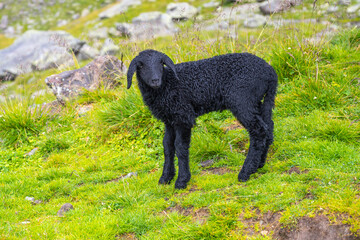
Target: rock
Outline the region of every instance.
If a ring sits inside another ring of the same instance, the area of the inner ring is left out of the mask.
[[[132,177],[137,177],[138,175],[138,173],[136,172],[131,172],[126,175],[122,177],[124,178],[121,179],[131,178]]]
[[[100,52],[101,57],[102,56],[107,55],[115,55],[120,52],[120,47],[114,43],[112,39],[108,38],[109,39],[106,39],[102,48]]]
[[[108,32],[111,36],[115,37],[119,37],[123,35],[119,32],[121,31],[119,31],[114,27],[110,27],[112,28],[109,28]]]
[[[178,21],[187,20],[192,18],[196,15],[198,14],[198,9],[191,5],[185,2],[181,2],[179,3],[171,3],[167,5],[167,9],[166,13],[170,15],[173,21]]]
[[[211,8],[220,6],[220,2],[216,2],[213,1],[203,4],[203,7],[206,8]]]
[[[201,167],[208,167],[214,164],[214,161],[215,160],[211,159],[200,163]]]
[[[87,16],[90,12],[89,8],[84,8],[86,9],[83,9],[81,13],[81,17],[83,17]]]
[[[32,205],[42,204],[41,203],[43,202],[40,200],[35,200],[35,198],[33,197],[26,197],[25,200],[30,201]]]
[[[275,28],[279,28],[285,25],[291,24],[302,23],[311,23],[316,24],[317,22],[317,20],[315,19],[305,19],[301,20],[295,19],[272,19],[274,20],[268,19],[266,24],[270,26],[274,26]],[[325,26],[328,23],[324,23]]]
[[[42,201],[40,200],[36,200],[32,202],[32,205],[37,205],[42,203]]]
[[[0,2],[0,10],[4,9],[5,7],[5,3]]]
[[[120,23],[116,24],[116,28],[122,35],[127,36],[132,40],[142,40],[149,39],[161,36],[173,35],[178,31],[169,15],[159,12],[146,12],[148,13],[143,13],[136,17],[132,20],[132,24],[124,23]]]
[[[89,59],[93,59],[98,56],[100,55],[100,53],[97,49],[92,47],[87,44],[84,44],[81,49],[77,56],[78,61],[86,60]]]
[[[4,30],[4,35],[9,38],[15,38],[17,34],[16,33],[16,29],[12,26],[10,26]]]
[[[0,21],[0,29],[6,29],[8,26],[8,15],[3,15]]]
[[[85,42],[78,39],[63,31],[47,31],[29,30],[16,40],[10,47],[0,50],[0,80],[13,80],[17,75],[31,72],[35,70],[43,70],[58,67],[62,65],[74,65],[74,61],[72,53],[76,56],[82,53],[82,47],[84,46]]]
[[[334,13],[338,11],[339,9],[339,7],[337,6],[331,6],[327,9],[327,13]]]
[[[229,29],[230,26],[228,22],[226,21],[219,21],[221,22],[216,22],[212,24],[205,27],[204,29],[207,31],[225,30]]]
[[[349,6],[346,11],[347,13],[352,14],[359,10],[360,8],[360,4],[356,4],[356,5]]]
[[[245,19],[244,23],[244,27],[249,28],[256,28],[265,25],[267,20],[266,17],[263,16],[258,14],[254,14],[254,15],[246,19]]]
[[[27,197],[29,196],[25,197],[25,200],[33,202],[34,200],[35,202],[35,198],[33,197]]]
[[[108,28],[106,27],[101,27],[103,28],[98,28],[88,32],[88,37],[93,40],[100,39],[104,39],[108,38]]]
[[[80,14],[77,13],[73,15],[72,18],[74,20],[79,19],[80,18]]]
[[[260,13],[259,7],[261,6],[261,3],[247,3],[249,4],[236,5],[230,8],[229,7],[221,9],[220,6],[218,9],[220,9],[216,14],[216,18],[220,21],[228,21],[226,22],[233,21],[243,21],[247,18],[253,14],[258,13]]]
[[[293,6],[298,5],[303,1],[301,0],[271,0],[265,2],[260,6],[260,10],[263,14],[268,15],[283,11],[287,10]]]
[[[118,84],[117,80],[119,76],[123,75],[127,70],[126,66],[114,56],[100,56],[93,61],[82,68],[64,72],[59,74],[50,76],[45,79],[45,82],[50,88],[58,100],[58,101],[62,103],[66,100],[74,97],[78,95],[82,92],[82,89],[86,89],[90,91],[96,90],[100,87],[112,87]]]
[[[340,0],[336,3],[339,5],[343,5],[346,6],[351,4],[351,0]]]
[[[37,147],[33,149],[29,152],[24,155],[26,156],[31,156],[35,154],[38,149],[38,147]],[[34,201],[35,200],[33,197],[31,201]],[[26,199],[29,197],[25,197],[27,198],[25,199],[30,201],[30,199]]]
[[[57,216],[62,217],[64,217],[64,214],[69,211],[74,209],[73,205],[69,203],[65,203],[60,209],[57,213]]]
[[[77,107],[77,113],[79,117],[81,117],[85,115],[85,114],[91,110],[92,110],[93,106],[91,105],[85,105],[83,106],[81,105]]]
[[[99,16],[100,19],[104,19],[113,17],[117,15],[122,14],[127,11],[127,9],[131,6],[139,5],[141,4],[141,0],[122,0],[120,3],[116,4],[108,9],[100,13]]]
[[[58,21],[57,22],[57,26],[60,27],[65,25],[68,24],[68,20],[63,19]]]

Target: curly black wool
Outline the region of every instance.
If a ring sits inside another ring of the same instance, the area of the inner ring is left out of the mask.
[[[273,132],[274,124],[272,120],[272,110],[274,106],[277,84],[277,75],[273,68],[262,59],[249,53],[236,53],[217,56],[197,61],[175,64],[166,54],[153,50],[146,50],[141,52],[131,61],[127,75],[128,89],[131,85],[133,75],[136,71],[138,83],[144,102],[149,108],[154,116],[165,123],[165,135],[163,141],[165,159],[163,173],[159,181],[162,184],[167,184],[175,177],[174,159],[175,151],[178,158],[179,172],[174,188],[186,188],[187,184],[191,177],[189,166],[189,151],[191,135],[191,130],[195,123],[195,118],[208,112],[229,109],[250,134],[250,147],[244,164],[238,176],[239,181],[247,181],[251,175],[264,166],[268,150],[273,140]]]

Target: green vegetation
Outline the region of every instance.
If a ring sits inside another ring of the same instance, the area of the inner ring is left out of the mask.
[[[360,88],[359,84],[360,60],[360,29],[345,29],[330,39],[324,37],[317,45],[307,39],[326,27],[320,24],[304,23],[278,29],[268,28],[253,30],[242,30],[237,33],[237,39],[229,38],[226,32],[200,32],[189,29],[178,34],[174,39],[164,38],[144,42],[130,43],[118,38],[126,66],[139,50],[153,48],[166,53],[176,62],[195,60],[231,52],[249,51],[265,59],[273,65],[279,76],[279,86],[274,113],[275,139],[268,155],[267,164],[246,183],[238,183],[237,175],[245,158],[249,143],[248,135],[229,112],[215,112],[200,117],[194,127],[190,152],[192,178],[186,190],[174,190],[174,183],[164,186],[157,183],[161,173],[163,161],[162,137],[164,132],[164,125],[154,118],[143,103],[136,85],[127,91],[124,76],[121,85],[113,89],[100,89],[94,92],[85,92],[82,96],[55,112],[38,104],[55,100],[51,93],[32,99],[30,95],[45,86],[44,79],[58,70],[39,72],[19,76],[14,83],[0,93],[23,94],[22,100],[13,99],[0,103],[0,239],[136,239],[209,239],[216,238],[239,239],[270,239],[282,228],[294,228],[300,218],[326,215],[333,223],[350,225],[351,233],[360,236]],[[70,203],[75,207],[61,218],[56,213],[64,203]],[[68,26],[75,32],[86,28],[85,21],[78,19]],[[276,215],[277,227],[264,220],[269,215]],[[213,165],[203,168],[200,163],[213,159]],[[80,114],[80,107],[91,106],[90,111]],[[146,3],[140,12],[148,11],[151,3]],[[37,204],[24,198],[32,197],[42,202]],[[132,172],[137,172],[137,176],[123,177]],[[136,14],[130,10],[128,14]]]

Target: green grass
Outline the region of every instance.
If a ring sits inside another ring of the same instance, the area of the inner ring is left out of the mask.
[[[275,139],[269,151],[267,164],[244,183],[237,182],[237,175],[244,161],[249,144],[248,134],[228,111],[212,113],[199,117],[193,131],[190,155],[191,180],[187,189],[175,191],[173,181],[169,186],[158,185],[163,163],[162,139],[164,131],[164,125],[153,117],[143,102],[135,81],[131,89],[127,91],[125,77],[121,77],[121,84],[113,89],[102,88],[93,92],[86,92],[54,114],[49,109],[32,106],[56,100],[50,93],[31,100],[34,91],[46,88],[44,78],[61,70],[57,69],[23,75],[0,94],[21,94],[24,100],[13,100],[0,103],[0,239],[136,239],[215,239],[272,239],[280,228],[295,228],[299,218],[325,215],[335,224],[349,224],[352,234],[360,236],[360,119],[358,74],[360,70],[359,40],[360,32],[357,28],[341,31],[331,39],[324,38],[320,44],[313,44],[306,39],[323,29],[323,25],[298,24],[276,30],[270,27],[254,30],[240,30],[236,40],[227,37],[228,33],[184,31],[173,38],[162,38],[144,42],[126,43],[122,46],[125,64],[128,65],[137,52],[147,48],[153,48],[167,53],[176,63],[200,59],[230,52],[251,52],[271,62],[279,76],[279,86],[274,113]],[[84,18],[76,20],[64,28],[79,36],[83,30],[89,30],[85,23],[96,17],[96,11]],[[61,218],[56,213],[64,203],[70,203],[75,207]],[[140,12],[151,10],[153,3],[146,3],[138,11],[129,10],[129,19]],[[278,228],[273,228],[264,220],[268,214],[275,214]],[[80,115],[78,108],[91,105],[91,110]],[[200,163],[212,159],[213,166],[202,167]],[[34,197],[41,204],[33,204],[25,197]],[[136,172],[137,176],[123,178],[130,172]],[[110,19],[103,23],[110,24],[120,19]],[[159,1],[159,8],[165,8],[165,1]]]

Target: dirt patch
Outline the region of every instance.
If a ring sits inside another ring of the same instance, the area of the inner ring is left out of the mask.
[[[308,173],[308,170],[301,171],[297,166],[294,166],[290,168],[287,172],[289,174],[295,173],[299,174]]]
[[[135,240],[139,239],[137,238],[135,233],[124,233],[126,234],[118,235],[114,238],[116,239],[123,240]]]
[[[292,239],[295,240],[304,240],[302,239],[311,240],[336,240],[340,239],[345,240],[359,240],[360,236],[355,236],[350,230],[350,225],[344,224],[331,224],[326,216],[321,215],[313,218],[307,217],[300,218],[296,227],[291,229],[280,227],[275,231],[273,236],[275,239],[284,240]]]
[[[235,121],[234,122],[222,128],[227,132],[228,131],[239,129],[243,129],[244,128],[239,122]]]
[[[262,235],[267,236],[265,235],[270,235],[271,232],[275,232],[280,226],[279,220],[281,216],[281,213],[268,211],[267,213],[263,214],[261,214],[259,210],[256,210],[256,213],[257,217],[253,218],[245,218],[241,217],[240,221],[246,226],[245,230],[248,236],[251,236],[256,235],[259,233]],[[255,231],[254,226],[259,223],[259,227],[258,232]]]
[[[205,223],[209,216],[210,216],[210,212],[207,208],[203,208],[195,209],[191,206],[192,207],[185,208],[179,205],[175,205],[174,207],[170,207],[166,208],[163,212],[166,216],[168,212],[176,212],[182,215],[187,216],[191,216],[193,220],[201,224]]]
[[[210,174],[208,173],[212,174],[221,175],[228,173],[232,173],[234,171],[225,167],[215,167],[213,168],[209,168],[202,170],[202,174]]]

